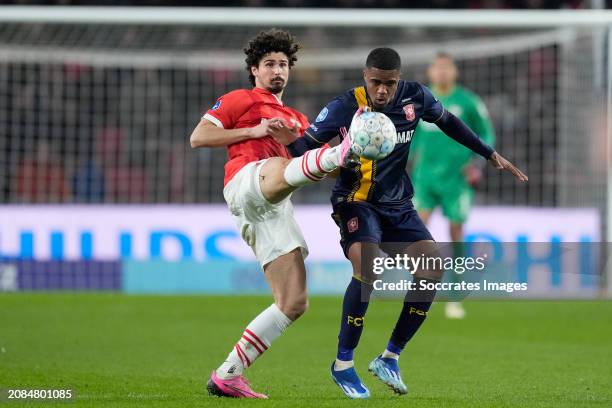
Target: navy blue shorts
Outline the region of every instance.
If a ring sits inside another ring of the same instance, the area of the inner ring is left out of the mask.
[[[345,202],[335,205],[332,217],[339,227],[341,236],[340,243],[347,258],[348,250],[354,242],[367,242],[380,244],[385,242],[394,243],[410,243],[425,240],[433,240],[432,236],[412,206],[400,209],[380,208],[366,202]]]

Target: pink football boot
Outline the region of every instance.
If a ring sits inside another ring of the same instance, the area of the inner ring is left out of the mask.
[[[342,141],[338,147],[339,151],[339,165],[342,167],[351,167],[359,163],[359,157],[352,152],[350,140],[347,130],[346,132],[341,132],[343,137]]]
[[[217,376],[216,371],[213,371],[207,385],[207,388],[210,395],[215,395],[220,397],[245,398],[268,399],[267,395],[255,392],[251,388],[247,380],[241,375],[227,380],[221,379]]]

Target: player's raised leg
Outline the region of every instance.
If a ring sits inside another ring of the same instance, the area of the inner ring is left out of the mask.
[[[260,171],[260,184],[263,195],[269,202],[276,203],[281,201],[298,188],[303,186],[321,181],[331,172],[341,166],[345,166],[351,159],[351,153],[349,140],[346,136],[339,145],[332,148],[327,146],[307,151],[302,156],[291,159],[277,157],[267,160]]]

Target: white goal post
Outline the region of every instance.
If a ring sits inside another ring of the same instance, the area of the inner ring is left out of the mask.
[[[14,6],[3,6],[0,15],[0,22],[79,23],[111,24],[188,25],[223,25],[227,24],[243,26],[251,25],[312,26],[393,27],[401,25],[439,27],[486,27],[529,28],[583,26],[583,27],[608,26],[612,23],[612,11],[602,10],[431,10],[397,9],[393,10],[367,9],[351,9],[267,8],[219,8],[215,7],[191,8],[139,7]]]

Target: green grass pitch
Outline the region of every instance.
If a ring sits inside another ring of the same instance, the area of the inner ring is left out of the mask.
[[[469,302],[466,306],[469,315],[465,321],[450,321],[443,318],[443,304],[435,304],[429,318],[403,354],[400,362],[410,393],[406,396],[396,396],[366,371],[367,363],[383,349],[398,312],[399,303],[378,301],[371,304],[362,341],[356,353],[357,369],[373,394],[369,401],[353,401],[346,399],[332,382],[328,369],[334,357],[341,298],[312,297],[310,311],[288,331],[247,373],[255,389],[269,394],[270,401],[227,400],[208,396],[203,386],[210,372],[226,355],[249,320],[271,302],[267,297],[163,296],[129,296],[117,294],[0,294],[0,388],[72,388],[76,390],[76,403],[27,402],[0,402],[0,406],[41,407],[57,406],[110,407],[222,407],[239,406],[282,407],[606,407],[612,407],[612,302]]]

